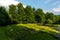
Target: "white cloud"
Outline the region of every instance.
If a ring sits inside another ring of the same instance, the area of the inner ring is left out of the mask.
[[[58,7],[51,9],[55,12],[60,12],[60,5]]]
[[[12,4],[16,5],[16,4],[20,3],[18,1],[14,0],[0,0],[0,5],[3,6],[8,6]]]
[[[15,0],[0,0],[0,6],[4,6],[8,8],[8,6],[12,4],[17,5],[19,2]],[[25,7],[27,6],[23,5],[25,9]]]

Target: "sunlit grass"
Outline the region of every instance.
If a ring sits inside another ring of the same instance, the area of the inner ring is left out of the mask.
[[[56,30],[51,27],[45,26],[40,26],[36,24],[17,24],[17,26],[26,26],[24,27],[35,29],[37,31],[43,30],[44,31],[49,32],[53,32],[60,33],[60,32]]]

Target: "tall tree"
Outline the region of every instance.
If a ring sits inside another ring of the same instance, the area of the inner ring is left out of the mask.
[[[8,13],[5,8],[6,7],[0,7],[0,25],[5,25],[9,24],[9,17]]]
[[[17,8],[18,14],[18,21],[21,23],[25,23],[25,19],[26,21],[25,17],[27,16],[24,15],[26,15],[24,11],[24,8],[22,3],[19,3],[17,6],[18,10]]]
[[[50,20],[52,24],[53,23],[56,21],[56,16],[51,12],[47,12],[46,15],[46,23],[51,23],[47,21]]]
[[[60,24],[60,16],[56,15],[56,19],[55,24]]]
[[[12,4],[9,6],[9,13],[11,20],[12,24],[13,23],[17,22],[17,18],[18,14],[17,16],[16,6]]]
[[[44,23],[45,21],[45,15],[42,9],[41,10],[40,8],[36,10],[35,13],[35,18],[38,23]]]
[[[27,23],[34,23],[35,21],[34,17],[34,13],[32,12],[34,12],[32,8],[30,7],[32,6],[28,6],[25,8],[26,18]]]

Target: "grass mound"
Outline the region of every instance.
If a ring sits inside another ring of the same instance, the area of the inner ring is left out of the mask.
[[[51,34],[55,33],[59,33],[59,32],[49,27],[41,26],[39,26],[35,24],[17,24],[15,25],[10,25],[5,27],[1,27],[0,30],[1,31],[0,34],[0,40],[58,40],[52,35]]]

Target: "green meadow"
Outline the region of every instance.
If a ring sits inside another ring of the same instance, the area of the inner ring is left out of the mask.
[[[40,26],[36,24],[15,24],[17,25],[13,24],[15,25],[9,25],[5,27],[0,27],[0,40],[57,40],[57,38],[53,35],[59,34],[60,32],[56,30],[51,27],[45,26]]]

